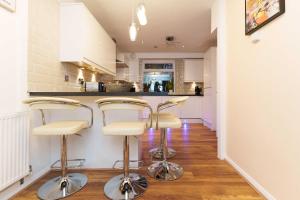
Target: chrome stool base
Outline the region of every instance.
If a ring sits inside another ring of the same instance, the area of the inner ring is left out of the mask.
[[[57,199],[61,199],[69,196],[77,192],[83,188],[87,183],[87,178],[85,175],[77,173],[69,173],[71,174],[67,174],[65,178],[60,177],[62,176],[56,177],[48,181],[38,189],[38,197],[41,199],[49,200],[49,199],[53,200]]]
[[[105,184],[104,188],[104,192],[106,196],[110,199],[116,200],[133,199],[139,196],[145,192],[148,186],[148,183],[145,177],[135,173],[129,173],[129,177],[125,178],[123,174],[116,176],[112,178]]]
[[[150,176],[155,179],[157,180],[166,181],[172,181],[178,179],[183,175],[184,171],[182,167],[180,165],[173,163],[165,161],[159,161],[161,162],[157,162],[149,166],[147,171],[149,175]]]
[[[153,157],[153,158],[162,160],[163,158],[163,152],[161,148],[154,148],[149,151],[151,157]],[[176,155],[176,151],[175,150],[171,148],[167,148],[167,158],[172,158]]]

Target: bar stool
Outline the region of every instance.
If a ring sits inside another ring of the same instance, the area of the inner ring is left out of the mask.
[[[154,113],[152,117],[153,119],[153,126],[157,129],[161,129],[161,134],[160,147],[150,150],[150,154],[156,158],[162,159],[162,161],[155,162],[155,163],[149,166],[147,170],[149,175],[150,176],[158,180],[165,180],[169,181],[179,179],[183,174],[183,168],[179,165],[175,163],[169,162],[167,161],[168,157],[171,157],[175,155],[175,151],[169,148],[168,149],[166,132],[167,128],[181,128],[181,120],[177,117],[169,113],[161,113],[159,112],[165,109],[183,104],[189,97],[178,97],[169,100],[165,102],[158,105],[157,109],[157,113]],[[150,127],[150,121],[149,124]]]
[[[160,129],[160,143],[158,147],[154,148],[149,151],[151,157],[162,160],[163,158],[164,139],[163,138],[165,130],[165,129],[170,128],[180,128],[181,124],[174,124],[174,120],[172,119],[176,118],[176,116],[170,113],[159,113],[159,115],[156,113],[154,113],[152,117],[154,121],[153,120],[153,125],[156,130]],[[167,147],[166,155],[168,159],[173,157],[176,155],[176,151],[173,149],[169,147]],[[159,124],[157,123],[159,120]],[[171,121],[171,126],[170,124]]]
[[[157,112],[153,114],[153,120],[156,120],[152,123],[156,126],[151,128],[156,128],[156,130],[160,129],[161,130],[160,139],[160,143],[159,147],[154,148],[149,151],[151,157],[158,159],[163,159],[163,153],[164,143],[163,136],[166,128],[180,128],[181,124],[181,122],[179,127],[170,127],[170,122],[175,121],[171,119],[173,119],[177,117],[173,114],[165,112],[159,112],[170,107],[172,107],[177,105],[181,105],[189,98],[187,97],[176,97],[178,98],[173,98],[165,102],[158,105],[157,108]],[[176,151],[174,149],[167,147],[167,151],[166,155],[168,159],[173,157],[176,155]],[[174,124],[171,123],[171,126],[174,126]]]
[[[67,173],[68,164],[67,155],[67,137],[72,135],[77,134],[83,129],[90,128],[93,124],[93,112],[92,108],[82,104],[78,101],[69,99],[62,98],[42,97],[35,98],[30,98],[22,102],[28,104],[32,109],[36,110],[40,110],[43,124],[42,126],[34,128],[33,133],[34,135],[49,136],[60,136],[61,144],[61,161],[60,159],[61,167],[61,176],[52,179],[48,181],[39,188],[38,193],[38,197],[41,199],[45,199],[49,200],[58,199],[64,198],[73,194],[77,192],[87,184],[87,178],[84,174],[76,173]],[[89,110],[91,115],[90,122],[85,120],[77,120],[59,121],[47,123],[45,119],[44,110],[60,110],[58,109],[67,110],[74,110],[81,107]]]
[[[129,173],[129,136],[138,136],[143,134],[146,127],[146,123],[141,121],[131,121],[112,122],[106,125],[105,116],[105,111],[114,110],[142,110],[149,107],[151,114],[152,110],[146,101],[138,99],[131,98],[117,97],[112,97],[110,98],[105,98],[97,100],[96,102],[103,115],[103,126],[102,130],[104,135],[117,136],[124,136],[123,165],[123,174],[116,176],[112,178],[105,184],[104,188],[104,192],[107,197],[114,200],[133,199],[141,195],[147,189],[148,185],[146,178],[138,174],[134,173]],[[150,118],[150,124],[152,124]]]

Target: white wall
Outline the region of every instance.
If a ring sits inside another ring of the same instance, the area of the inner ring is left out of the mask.
[[[219,8],[219,1],[217,0],[215,0],[212,6],[211,11],[211,33],[212,33],[217,29],[219,20],[219,13],[220,15]]]
[[[300,49],[300,39],[299,14],[300,0],[286,0],[286,13],[261,29],[259,33],[261,40],[258,44],[252,43],[251,37],[245,36],[244,15],[244,1],[238,0],[226,0],[227,24],[226,40],[227,44],[227,69],[226,73],[227,83],[227,118],[226,122],[227,128],[227,157],[231,160],[258,183],[268,199],[287,200],[298,200],[300,184],[300,150],[299,146],[300,140],[299,128],[300,100],[300,61],[299,57]]]
[[[0,100],[0,115],[3,115],[23,111],[28,108],[22,104],[22,99],[27,98],[27,42],[28,20],[28,0],[16,0],[17,7],[15,13],[10,12],[0,7],[0,25],[1,29],[0,36],[0,51],[1,53],[0,58],[1,68],[0,79],[2,83],[0,86],[0,90],[2,93]],[[50,139],[38,138],[31,135],[30,142],[30,163],[33,167],[33,174],[25,179],[25,183],[21,186],[17,183],[11,187],[4,191],[0,192],[0,199],[6,199],[24,187],[49,169],[49,165],[50,157],[48,156],[50,152]],[[38,123],[37,121],[32,123]]]
[[[2,105],[0,110],[0,114],[4,114],[13,112],[20,111],[20,103],[19,98],[26,90],[26,84],[24,84],[24,72],[26,72],[25,68],[27,61],[27,56],[26,51],[27,45],[26,41],[27,33],[27,12],[26,8],[27,4],[27,1],[21,1],[17,3],[17,12],[15,13],[10,12],[1,7],[0,8],[0,25],[1,29],[0,48],[1,55],[0,58],[1,68],[0,79],[2,83],[0,86],[0,90],[2,93],[0,100],[0,105]]]

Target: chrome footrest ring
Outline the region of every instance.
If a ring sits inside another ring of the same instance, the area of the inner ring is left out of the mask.
[[[145,163],[141,160],[130,160],[129,163],[129,169],[140,169],[143,165]],[[123,169],[123,162],[125,161],[121,160],[116,160],[118,161],[115,161],[112,168],[115,169]],[[130,164],[134,164],[136,163],[136,166],[132,166],[132,165],[130,167]]]
[[[76,168],[81,168],[84,164],[86,160],[84,159],[70,159],[72,160],[67,160],[67,164],[66,167],[69,168],[73,169]],[[61,160],[58,160],[51,165],[51,169],[61,169]]]

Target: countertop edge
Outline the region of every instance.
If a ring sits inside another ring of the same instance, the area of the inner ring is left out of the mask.
[[[29,92],[29,95],[32,96],[189,96],[204,97],[200,95],[190,94],[172,94],[156,92],[157,93],[151,92],[114,92],[110,93],[100,92]]]

